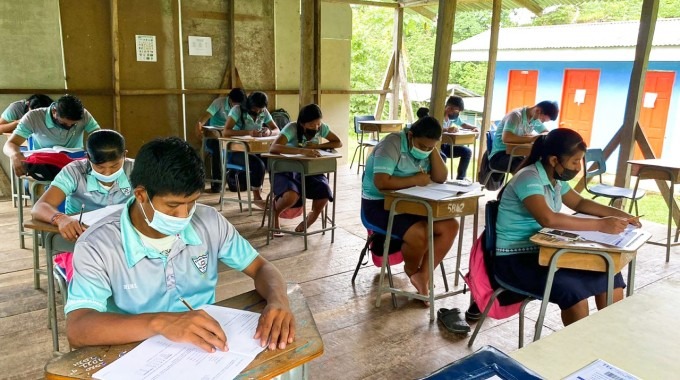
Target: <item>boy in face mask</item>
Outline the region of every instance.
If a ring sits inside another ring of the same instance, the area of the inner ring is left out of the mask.
[[[257,290],[267,302],[258,323],[255,336],[263,346],[269,342],[269,349],[283,348],[294,340],[295,332],[294,318],[290,309],[284,280],[276,268],[258,254],[227,220],[212,207],[197,204],[205,179],[203,164],[192,147],[177,137],[152,140],[140,149],[130,178],[134,195],[122,210],[106,217],[85,232],[76,242],[73,267],[74,273],[65,310],[67,314],[67,334],[70,344],[75,347],[131,343],[159,334],[173,341],[190,343],[208,352],[228,350],[227,337],[219,324],[199,307],[215,302],[215,287],[217,282],[218,261],[253,278]],[[188,311],[183,299],[198,310]]]
[[[477,132],[477,128],[469,124],[462,121],[459,116],[464,109],[464,102],[462,98],[458,96],[450,96],[447,100],[445,108],[445,115],[443,125],[443,133],[455,133],[462,129]],[[444,156],[452,159],[457,157],[461,158],[458,165],[456,179],[460,180],[465,179],[466,173],[471,159],[472,153],[471,149],[465,146],[453,146],[452,150],[450,144],[443,144],[440,149]]]

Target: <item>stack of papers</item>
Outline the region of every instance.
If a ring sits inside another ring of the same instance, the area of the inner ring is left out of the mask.
[[[608,379],[621,380],[639,380],[639,378],[619,368],[612,365],[601,359],[598,359],[585,367],[580,369],[574,373],[565,378],[565,380],[604,380]]]
[[[471,193],[481,191],[481,185],[478,183],[473,183],[468,186],[464,186],[447,183],[443,184],[436,183],[432,183],[426,186],[417,186],[395,191],[395,193],[403,194],[425,199],[434,200],[441,200],[467,193]]]
[[[632,225],[628,225],[622,233],[618,234],[612,234],[596,231],[582,231],[564,230],[565,232],[578,235],[578,240],[584,240],[620,248],[624,248],[630,246],[637,241],[640,237],[644,235],[644,231],[639,229]],[[574,215],[577,216],[587,218],[598,218],[593,216],[579,213]]]
[[[324,150],[320,149],[318,150],[320,153],[321,157],[340,157],[340,155],[336,152],[331,152]],[[281,156],[288,157],[309,157],[303,154],[289,154],[281,153]]]
[[[124,208],[125,204],[117,204],[108,206],[95,210],[89,212],[83,213],[82,218],[82,223],[87,226],[91,226],[100,220],[109,215]]]
[[[32,150],[22,151],[23,155],[27,157],[34,153],[64,153],[68,154],[77,153],[83,153],[85,149],[81,148],[68,148],[61,146],[52,146],[54,147],[36,149]]]
[[[213,353],[206,352],[193,345],[173,342],[161,336],[155,336],[148,339],[132,350],[92,375],[93,379],[110,380],[139,380],[158,379],[171,380],[200,379],[204,380],[233,379],[254,360],[259,353],[265,349],[259,345],[259,340],[253,339],[260,314],[242,310],[228,308],[212,305],[202,308],[219,322],[227,336],[229,352],[217,351]]]

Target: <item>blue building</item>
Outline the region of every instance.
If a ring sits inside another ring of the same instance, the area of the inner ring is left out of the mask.
[[[604,147],[623,123],[624,111],[636,46],[639,22],[621,22],[504,28],[500,29],[491,116],[492,120],[499,119],[509,110],[543,100],[557,100],[560,104],[560,117],[551,127],[567,127],[580,131],[590,147]],[[645,85],[639,121],[657,157],[680,161],[680,77],[680,32],[680,19],[658,19],[656,26]],[[453,45],[452,61],[487,61],[490,30]]]

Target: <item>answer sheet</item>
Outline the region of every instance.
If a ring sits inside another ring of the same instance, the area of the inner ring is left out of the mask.
[[[259,345],[259,340],[253,339],[260,314],[251,312],[211,305],[201,308],[218,321],[226,334],[229,348],[228,352],[219,351],[208,353],[190,344],[173,342],[159,335],[149,338],[114,362],[92,375],[93,379],[110,380],[148,380],[155,379],[172,380],[199,379],[203,380],[232,379],[236,376],[253,361],[258,354],[265,349]]]
[[[91,226],[95,223],[107,216],[115,212],[124,208],[125,204],[115,204],[117,205],[112,205],[84,213],[83,214],[81,223],[87,226]],[[72,217],[78,217],[76,214]]]

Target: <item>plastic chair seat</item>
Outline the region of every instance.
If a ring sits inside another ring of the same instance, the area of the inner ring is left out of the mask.
[[[639,200],[645,195],[645,190],[640,190],[634,195],[634,190],[632,189],[624,188],[602,184],[597,184],[588,188],[589,192],[594,195],[612,198],[623,198]]]

